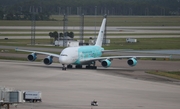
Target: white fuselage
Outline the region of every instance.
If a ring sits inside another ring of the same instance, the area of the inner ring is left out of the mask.
[[[70,47],[63,49],[64,50],[60,53],[59,62],[63,64],[67,64],[66,65],[74,63],[78,58],[78,48],[80,47]]]
[[[82,65],[86,65],[90,63],[91,63],[91,61],[83,62],[81,61],[85,59],[90,59],[94,58],[99,57],[102,55],[102,50],[105,50],[102,47],[98,46],[80,46],[78,47],[70,47],[66,48],[60,53],[59,62],[66,65],[71,64],[80,65],[84,64]]]

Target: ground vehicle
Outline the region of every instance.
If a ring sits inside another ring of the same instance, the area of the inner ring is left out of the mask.
[[[126,42],[129,43],[136,43],[137,41],[137,39],[131,38],[126,38]]]
[[[42,95],[40,91],[25,91],[24,94],[24,99],[27,103],[27,101],[32,102],[42,102],[42,98],[41,100]]]
[[[94,100],[91,102],[91,106],[98,106],[98,102],[95,100]]]

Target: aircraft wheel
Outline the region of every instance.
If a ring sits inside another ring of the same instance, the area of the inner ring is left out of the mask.
[[[93,66],[93,69],[97,69],[97,66]]]
[[[97,67],[95,66],[91,66],[91,69],[97,69]]]
[[[62,70],[66,70],[67,69],[63,67]]]
[[[68,65],[67,68],[72,68],[72,65]]]
[[[86,66],[86,69],[90,69],[90,66]]]
[[[81,69],[82,67],[82,65],[76,65],[76,69],[77,68]]]

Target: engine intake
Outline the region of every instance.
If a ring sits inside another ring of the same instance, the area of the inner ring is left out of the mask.
[[[53,60],[51,56],[46,57],[43,61],[44,63],[44,64],[48,65],[52,64]]]
[[[134,58],[130,58],[127,62],[129,66],[135,66],[137,64],[137,60]]]
[[[31,53],[33,54],[28,55],[27,58],[29,61],[35,61],[37,57],[35,53]]]
[[[104,59],[101,63],[102,66],[105,67],[110,67],[111,65],[111,60],[110,62],[107,58],[105,61]]]

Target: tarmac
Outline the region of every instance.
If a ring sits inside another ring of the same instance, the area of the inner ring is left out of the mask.
[[[159,76],[144,73],[145,71],[152,70],[161,71],[159,70],[172,71],[179,71],[180,62],[174,61],[138,61],[138,65],[134,67],[129,67],[126,63],[127,60],[112,60],[112,66],[108,68],[102,68],[98,62],[97,64],[98,68],[97,70],[75,69],[68,69],[65,71],[61,70],[62,65],[58,63],[54,63],[48,67],[41,62],[12,61],[4,60],[0,60],[0,86],[11,87],[18,90],[34,90],[42,92],[42,103],[26,103],[18,104],[17,108],[12,105],[10,109],[141,109],[179,109],[180,105],[180,81]],[[99,106],[90,106],[90,102],[97,99]]]

